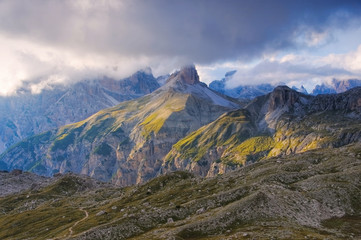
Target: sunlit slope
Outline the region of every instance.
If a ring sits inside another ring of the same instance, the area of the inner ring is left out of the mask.
[[[164,160],[164,171],[170,171],[186,169],[203,176],[213,176],[249,163],[271,157],[293,154],[321,148],[336,148],[354,142],[361,142],[361,88],[357,88],[342,94],[312,97],[301,94],[286,87],[278,87],[271,93],[256,99],[244,109],[224,114],[213,122],[193,132],[175,144]]]

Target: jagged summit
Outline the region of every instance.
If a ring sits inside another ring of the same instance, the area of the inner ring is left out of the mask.
[[[182,67],[179,73],[180,80],[187,84],[193,85],[199,83],[200,83],[198,74],[196,69],[194,65],[190,65]]]
[[[294,105],[299,99],[302,94],[292,89],[287,86],[278,86],[270,93],[269,97],[270,101],[268,110],[270,111],[274,111],[278,108],[289,107],[287,108],[294,106]]]
[[[255,118],[259,128],[265,130],[275,129],[277,123],[279,119],[284,113],[288,112],[292,112],[296,114],[303,114],[305,110],[304,107],[309,103],[313,96],[303,94],[296,91],[292,89],[287,86],[282,85],[275,88],[273,91],[266,95],[255,98],[252,102],[247,105],[246,108]]]
[[[194,65],[188,65],[181,68],[181,70],[176,72],[171,75],[164,86],[159,89],[166,91],[173,91],[184,94],[189,94],[205,100],[213,102],[216,105],[225,107],[235,109],[239,108],[241,106],[237,100],[212,90],[204,83],[199,80],[199,76],[196,69]]]
[[[246,108],[252,112],[256,112],[266,114],[278,110],[282,109],[283,112],[305,104],[313,97],[308,95],[296,91],[296,90],[290,88],[287,86],[283,85],[281,86],[277,86],[273,91],[266,95],[258,97],[251,102]]]
[[[194,85],[198,83],[200,83],[199,78],[199,76],[196,69],[194,65],[187,65],[185,66],[184,66],[178,71],[172,74],[167,81],[168,84],[173,83],[183,84]]]

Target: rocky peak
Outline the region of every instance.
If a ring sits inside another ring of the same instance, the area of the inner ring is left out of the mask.
[[[188,84],[193,85],[200,82],[199,79],[199,77],[194,65],[188,65],[190,66],[186,66],[182,67],[179,73],[179,76],[182,82]]]
[[[297,101],[299,99],[300,95],[297,91],[293,90],[286,86],[277,86],[270,94],[269,111],[273,111],[277,109],[278,108],[282,108],[286,106],[288,107],[292,107]]]
[[[173,83],[181,84],[182,85],[186,84],[190,85],[194,85],[198,83],[200,83],[198,74],[196,69],[194,65],[189,65],[182,67],[181,70],[171,75],[167,82],[168,83],[172,82]]]

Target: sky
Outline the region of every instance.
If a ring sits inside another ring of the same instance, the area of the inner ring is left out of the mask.
[[[242,84],[277,83],[281,82],[297,86],[305,85],[309,90],[316,84],[333,79],[361,78],[361,1],[340,0],[181,0],[24,0],[0,0],[0,95],[13,95],[17,89],[26,86],[36,93],[55,84],[68,84],[83,80],[104,77],[123,78],[140,69],[151,67],[155,76],[172,72],[186,64],[195,64],[202,81],[209,83],[213,80],[222,78],[227,71],[238,70],[226,87],[234,87]]]

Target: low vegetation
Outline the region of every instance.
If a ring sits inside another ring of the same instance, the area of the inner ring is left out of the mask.
[[[168,239],[172,237],[179,239],[270,239],[274,238],[281,239],[356,239],[361,238],[360,226],[361,206],[361,144],[356,144],[334,149],[324,149],[278,158],[271,158],[248,165],[238,170],[210,178],[199,178],[187,172],[176,172],[160,176],[144,184],[121,188],[93,180],[87,177],[70,174],[59,176],[44,187],[10,195],[0,198],[0,239],[7,239],[137,239]],[[249,147],[240,144],[236,149],[240,152],[265,151],[269,148],[258,147],[275,144],[266,136],[251,139]]]

